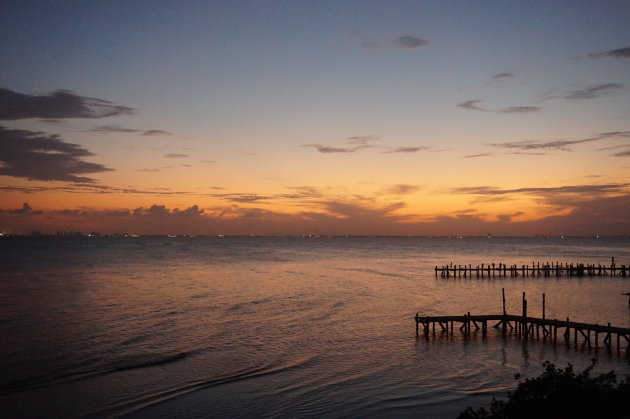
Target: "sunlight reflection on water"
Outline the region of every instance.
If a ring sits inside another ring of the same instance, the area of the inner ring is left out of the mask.
[[[544,360],[585,367],[593,356],[598,357],[598,369],[630,373],[628,358],[601,350],[536,342],[525,342],[491,332],[486,338],[477,333],[468,340],[459,335],[416,338],[413,317],[417,311],[423,315],[488,314],[501,312],[501,287],[506,290],[508,312],[519,313],[522,293],[526,291],[531,315],[539,315],[542,292],[546,293],[546,316],[630,327],[630,315],[627,304],[628,278],[528,278],[436,279],[433,266],[449,263],[528,263],[550,259],[566,262],[608,263],[615,255],[619,264],[630,262],[629,240],[464,239],[356,238],[313,239],[285,238],[174,239],[135,239],[0,241],[5,274],[0,281],[3,343],[0,355],[0,399],[15,416],[50,415],[107,415],[129,413],[146,417],[181,415],[323,416],[338,417],[378,415],[452,417],[468,404],[479,404],[515,386],[514,373],[537,375]]]

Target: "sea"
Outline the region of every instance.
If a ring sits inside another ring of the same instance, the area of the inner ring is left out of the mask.
[[[442,278],[433,268],[448,264],[529,264],[536,262],[584,263],[630,265],[630,238],[219,237],[16,237],[0,239],[0,410],[6,418],[73,417],[203,418],[208,417],[285,417],[298,418],[407,417],[454,418],[468,406],[479,407],[514,390],[520,381],[541,374],[545,360],[564,368],[570,363],[578,372],[595,362],[595,373],[614,370],[620,379],[630,375],[628,344],[622,339],[621,351],[578,341],[524,339],[491,328],[486,336],[474,329],[469,337],[458,331],[416,336],[414,315],[501,314],[503,289],[508,314],[520,314],[522,297],[526,294],[529,316],[541,316],[543,292],[546,300],[546,317],[630,328],[629,277],[526,277]]]

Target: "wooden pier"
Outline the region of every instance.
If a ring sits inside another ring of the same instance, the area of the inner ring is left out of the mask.
[[[503,289],[503,314],[477,315],[466,314],[459,316],[420,316],[418,312],[415,317],[416,329],[416,335],[420,335],[420,328],[427,337],[431,332],[435,335],[437,326],[438,331],[447,335],[453,334],[456,327],[466,337],[470,336],[473,329],[481,332],[484,337],[487,333],[489,324],[496,329],[501,329],[503,336],[509,333],[522,338],[549,339],[556,343],[559,334],[568,345],[572,335],[575,347],[581,341],[590,348],[600,348],[600,342],[610,351],[614,345],[619,353],[624,339],[626,346],[630,345],[630,328],[613,327],[610,323],[604,325],[574,322],[567,317],[566,320],[550,319],[545,319],[545,294],[543,294],[543,307],[542,318],[531,317],[527,316],[527,301],[523,292],[523,310],[521,315],[511,315],[506,313],[505,306],[505,294]]]
[[[547,262],[532,262],[531,265],[522,265],[498,263],[484,264],[472,266],[472,264],[464,265],[456,265],[452,264],[439,267],[435,265],[435,276],[438,277],[438,273],[443,278],[453,278],[516,277],[556,277],[569,276],[573,277],[594,276],[611,276],[630,277],[630,267],[624,264],[617,266],[613,257],[610,266],[597,264]]]

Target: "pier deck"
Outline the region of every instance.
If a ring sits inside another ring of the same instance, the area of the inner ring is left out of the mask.
[[[573,276],[579,277],[586,276],[613,276],[630,277],[630,266],[623,265],[617,266],[613,256],[610,267],[600,264],[569,263],[551,262],[532,262],[531,265],[523,265],[519,266],[515,264],[509,265],[502,263],[495,263],[472,266],[472,264],[464,265],[456,265],[452,264],[439,267],[435,265],[435,277],[439,274],[442,278],[503,277],[550,277]]]
[[[437,325],[439,332],[447,334],[453,334],[456,322],[458,328],[465,337],[470,336],[472,329],[480,330],[485,337],[488,331],[488,324],[493,322],[492,328],[501,329],[504,336],[509,332],[525,339],[542,337],[552,339],[555,344],[558,338],[559,329],[565,342],[569,343],[572,335],[575,346],[580,339],[588,346],[599,347],[600,333],[603,337],[602,343],[610,350],[613,345],[613,339],[616,338],[616,348],[620,353],[622,338],[630,348],[630,328],[616,327],[609,324],[603,325],[570,321],[568,317],[564,320],[546,319],[545,294],[542,294],[542,318],[532,317],[527,316],[528,303],[524,291],[522,298],[522,315],[507,314],[506,307],[505,290],[503,287],[502,294],[503,314],[473,315],[469,312],[465,315],[445,316],[421,316],[417,312],[415,317],[416,329],[416,336],[420,334],[421,327],[426,337],[431,331],[435,334]]]
[[[421,316],[416,313],[416,334],[419,335],[421,327],[425,335],[436,331],[436,324],[439,331],[448,334],[454,331],[454,324],[458,322],[458,329],[465,335],[470,335],[472,328],[479,330],[485,335],[488,330],[488,323],[493,322],[498,322],[491,327],[502,330],[505,335],[508,331],[524,338],[549,338],[556,342],[558,335],[558,330],[563,329],[562,337],[568,342],[573,334],[576,346],[580,338],[589,346],[599,347],[599,334],[603,336],[602,344],[611,349],[615,336],[617,350],[620,351],[622,339],[625,339],[626,344],[630,346],[630,328],[615,327],[608,324],[604,325],[574,322],[568,320],[549,319],[505,314],[475,315],[468,314],[460,316]]]

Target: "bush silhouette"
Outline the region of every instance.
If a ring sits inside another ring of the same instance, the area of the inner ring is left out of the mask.
[[[543,365],[545,370],[540,376],[520,382],[516,390],[512,393],[508,393],[507,401],[493,399],[488,411],[484,406],[476,410],[469,407],[459,415],[457,419],[473,419],[486,418],[499,419],[534,418],[539,419],[556,418],[630,418],[630,378],[616,382],[616,376],[613,371],[591,378],[590,373],[595,363],[594,358],[592,364],[581,373],[575,373],[571,364],[563,369],[558,368],[551,362],[545,361]]]

